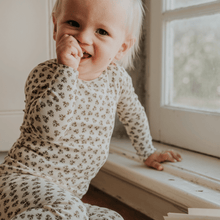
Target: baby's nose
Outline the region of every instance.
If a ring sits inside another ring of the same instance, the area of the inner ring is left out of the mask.
[[[75,37],[79,44],[84,44],[91,45],[92,43],[92,37],[91,35],[93,34],[89,33],[89,31],[82,31],[78,32],[75,36]]]

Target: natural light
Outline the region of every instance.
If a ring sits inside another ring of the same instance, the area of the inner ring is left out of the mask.
[[[171,77],[167,95],[169,96],[167,104],[173,106],[180,106],[190,108],[206,110],[216,112],[220,112],[220,61],[220,35],[219,31],[220,23],[220,14],[214,14],[216,15],[203,16],[195,18],[176,20],[167,23],[167,28],[170,33],[166,33],[170,36],[167,46],[169,57],[167,57],[167,65],[169,65],[171,73],[166,76]]]

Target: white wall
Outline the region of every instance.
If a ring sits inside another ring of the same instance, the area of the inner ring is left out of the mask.
[[[19,136],[19,128],[22,122],[24,105],[24,88],[25,82],[30,71],[39,63],[53,57],[53,48],[52,31],[50,19],[50,11],[52,10],[53,0],[0,0],[0,151],[5,151],[9,149]]]

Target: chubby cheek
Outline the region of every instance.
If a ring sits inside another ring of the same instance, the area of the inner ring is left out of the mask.
[[[113,47],[103,46],[104,47],[100,47],[96,49],[96,51],[95,62],[100,63],[106,66],[108,66],[114,59],[115,54],[114,49]]]

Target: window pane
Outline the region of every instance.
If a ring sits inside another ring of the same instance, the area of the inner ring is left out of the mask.
[[[175,9],[185,7],[196,5],[207,3],[217,1],[215,0],[167,0],[168,2],[168,9],[172,9],[170,10]]]
[[[220,14],[215,14],[217,15],[206,16],[195,18],[172,21],[168,26],[169,40],[170,41],[167,46],[169,57],[167,64],[171,67],[171,73],[168,80],[170,82],[169,87],[168,105],[177,106],[184,106],[189,108],[193,108],[213,111],[216,112],[220,112],[220,30],[219,32],[220,24]]]

